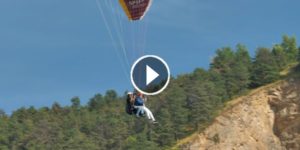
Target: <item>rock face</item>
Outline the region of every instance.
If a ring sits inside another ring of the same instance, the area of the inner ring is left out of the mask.
[[[184,149],[199,150],[205,149],[218,150],[279,150],[283,149],[294,150],[300,150],[300,80],[291,79],[289,80],[258,89],[247,96],[240,97],[232,102],[232,107],[228,109],[215,119],[214,123],[210,126],[202,133],[197,135],[196,139],[181,147]]]
[[[295,80],[296,79],[291,79],[280,87],[280,89],[276,89],[272,91],[270,91],[271,94],[269,103],[275,114],[274,132],[279,138],[281,142],[283,147],[286,149],[293,149],[300,150],[300,82]]]

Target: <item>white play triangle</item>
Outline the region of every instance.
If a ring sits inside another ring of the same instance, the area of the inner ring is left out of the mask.
[[[150,67],[147,65],[146,68],[146,84],[147,86],[160,75]]]

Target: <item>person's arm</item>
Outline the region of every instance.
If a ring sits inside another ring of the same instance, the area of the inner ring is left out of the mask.
[[[135,100],[135,96],[133,95],[131,95],[131,101],[130,99],[131,103],[132,104],[133,104]]]

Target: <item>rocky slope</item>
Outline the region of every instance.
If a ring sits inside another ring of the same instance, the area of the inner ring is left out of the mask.
[[[203,133],[199,134],[191,141],[187,144],[180,147],[183,149],[200,150],[209,149],[213,150],[217,149],[226,150],[279,150],[283,149],[294,150],[300,150],[300,79],[292,78],[286,81],[282,81],[256,90],[249,95],[238,98],[230,103],[230,108],[226,109],[220,116],[216,118],[213,124],[206,129]]]

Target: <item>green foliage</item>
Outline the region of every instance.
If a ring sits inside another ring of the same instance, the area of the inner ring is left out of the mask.
[[[212,65],[211,63],[211,68],[217,72],[220,73],[227,73],[230,69],[234,62],[234,53],[230,47],[224,47],[226,48],[218,49],[216,53],[217,53],[216,57],[214,59]]]
[[[215,110],[219,108],[219,107],[222,102],[220,95],[217,92],[217,87],[213,82],[209,81],[205,81],[203,82],[199,82],[195,84],[199,85],[194,90],[196,91],[192,92],[195,94],[189,94],[188,100],[189,106],[191,110],[189,117],[190,122],[194,125],[197,130],[200,129],[200,125],[204,123],[212,121],[214,115],[213,115]]]
[[[170,115],[173,126],[172,125],[175,140],[179,140],[179,139],[184,137],[185,133],[185,124],[187,123],[188,115],[188,110],[186,106],[186,98],[185,91],[181,88],[175,85],[173,85],[169,90],[167,97],[166,95],[166,99],[168,102]]]
[[[71,106],[63,106],[55,102],[50,108],[46,107],[37,109],[33,107],[18,109],[9,116],[0,110],[0,149],[3,150],[46,150],[51,149],[60,150],[73,149],[71,150],[81,149],[94,150],[111,149],[116,150],[121,149],[136,150],[134,149],[153,150],[165,149],[169,148],[179,140],[196,131],[201,131],[210,124],[227,101],[232,98],[240,95],[252,88],[255,88],[273,82],[279,78],[279,72],[290,64],[295,62],[297,57],[300,63],[300,51],[297,47],[295,38],[284,36],[282,43],[274,46],[271,51],[267,48],[258,48],[253,62],[250,57],[247,48],[241,44],[237,45],[236,50],[226,47],[218,50],[209,70],[201,69],[195,69],[193,73],[180,75],[176,78],[172,78],[168,87],[161,95],[149,97],[146,105],[152,110],[159,124],[156,125],[150,124],[146,118],[138,118],[126,114],[124,110],[124,96],[118,96],[114,90],[108,90],[104,96],[97,94],[91,98],[87,105],[81,105],[79,97],[75,97],[71,99]],[[216,134],[211,140],[218,144],[219,140],[219,136]]]
[[[240,44],[236,46],[238,47],[237,48],[236,52],[232,51],[229,47],[217,50],[217,55],[214,59],[211,65],[211,71],[220,75],[223,81],[224,81],[226,92],[229,98],[231,98],[236,95],[240,95],[242,93],[247,90],[250,82],[251,59],[249,55],[248,51],[246,47]]]
[[[276,64],[277,62],[277,66],[280,68],[278,69],[283,69],[287,66],[288,62],[289,62],[288,57],[284,49],[281,45],[275,45],[273,48],[272,52],[275,58],[274,57]]]
[[[126,145],[121,149],[132,150],[139,150],[137,149],[144,150],[155,150],[160,149],[157,144],[148,140],[144,134],[139,134],[135,136],[131,136],[126,139]]]
[[[110,100],[115,100],[117,98],[117,94],[116,91],[112,90],[108,90],[105,95],[105,100],[109,101]]]
[[[286,53],[289,61],[291,64],[291,62],[295,62],[297,59],[298,51],[296,39],[295,37],[289,37],[286,35],[284,35],[283,38],[283,40],[281,44],[282,47]]]
[[[300,62],[300,46],[298,49],[298,62]]]
[[[258,48],[255,59],[252,72],[252,86],[255,87],[261,86],[272,82],[278,79],[279,79],[279,71],[280,71],[278,67],[274,56],[268,48]]]
[[[71,99],[72,107],[73,108],[79,108],[80,104],[80,100],[79,97],[74,97]]]
[[[103,96],[100,94],[96,94],[93,98],[92,97],[88,103],[88,106],[89,110],[98,110],[100,108],[104,101]]]
[[[230,73],[230,76],[229,76],[232,82],[233,86],[232,94],[230,95],[239,95],[246,91],[249,87],[250,81],[250,76],[252,64],[250,56],[246,47],[242,45],[238,44],[240,45],[237,45],[237,48],[235,56],[235,62]]]

